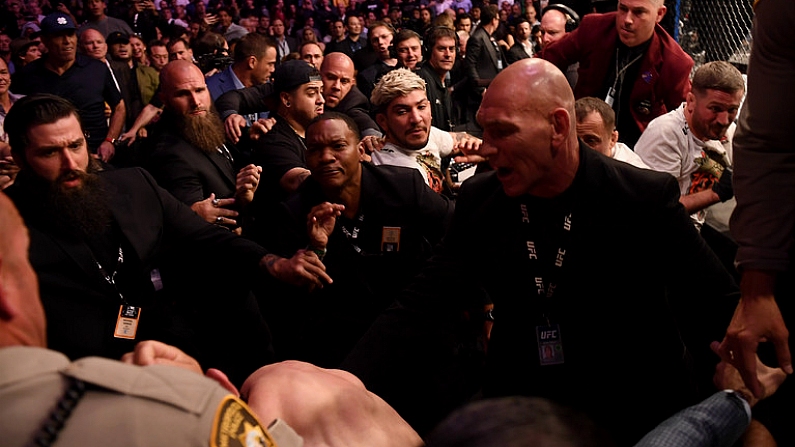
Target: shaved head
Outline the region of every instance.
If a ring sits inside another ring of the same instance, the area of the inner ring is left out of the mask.
[[[320,69],[321,73],[325,70],[327,70],[333,67],[338,70],[343,70],[353,78],[354,72],[354,64],[351,58],[345,54],[340,52],[336,52],[328,54],[324,58]]]
[[[556,108],[562,108],[569,111],[574,126],[574,96],[570,86],[563,73],[554,65],[540,58],[530,58],[518,61],[510,65],[494,79],[485,93],[483,102],[486,106],[503,107],[500,101],[509,100],[520,110],[526,110],[545,115]],[[492,100],[487,102],[487,97]]]
[[[165,65],[160,74],[160,82],[163,87],[162,88],[168,87],[173,88],[174,84],[178,80],[193,74],[197,73],[203,77],[201,71],[195,64],[190,61],[184,60],[174,60]]]
[[[79,43],[81,52],[97,60],[102,60],[106,57],[108,48],[106,41],[102,34],[98,31],[91,28],[87,28],[80,34]]]
[[[557,41],[567,34],[566,27],[567,19],[564,13],[555,9],[549,9],[542,17],[540,23],[540,27],[542,34],[542,46],[545,47],[549,44]]]
[[[477,120],[483,128],[483,143],[480,151],[482,156],[487,157],[503,187],[504,192],[511,198],[527,194],[538,197],[551,198],[563,193],[573,182],[579,165],[579,143],[577,139],[573,93],[563,73],[552,64],[540,58],[530,58],[515,62],[496,76],[484,94],[481,106],[477,114]]]
[[[81,43],[86,41],[92,38],[97,37],[101,38],[103,41],[105,40],[103,35],[98,31],[92,28],[87,28],[81,33],[80,38]]]
[[[319,70],[321,74],[323,82],[323,95],[326,101],[327,107],[337,107],[349,92],[355,83],[355,70],[353,62],[350,57],[343,53],[334,52],[325,56]]]

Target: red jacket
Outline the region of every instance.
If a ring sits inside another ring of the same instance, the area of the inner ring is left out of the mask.
[[[685,53],[677,42],[658,24],[652,37],[651,42],[642,60],[638,78],[634,82],[630,97],[631,112],[640,130],[643,131],[651,120],[679,107],[690,89],[690,74],[694,64],[690,56]],[[615,63],[615,53],[618,41],[618,34],[616,28],[616,12],[602,14],[589,14],[584,16],[578,28],[557,42],[544,49],[540,56],[559,67],[563,71],[574,62],[579,62],[578,81],[574,90],[575,98],[590,96],[603,98],[602,90],[611,65]]]

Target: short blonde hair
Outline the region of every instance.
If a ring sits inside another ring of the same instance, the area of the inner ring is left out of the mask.
[[[393,70],[382,76],[375,86],[371,96],[371,102],[377,113],[382,113],[394,99],[400,96],[407,96],[412,92],[416,90],[426,91],[426,85],[423,79],[408,69],[403,68]]]

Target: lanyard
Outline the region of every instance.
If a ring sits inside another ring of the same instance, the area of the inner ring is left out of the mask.
[[[127,305],[128,304],[126,300],[116,285],[115,278],[124,260],[122,247],[120,246],[118,250],[118,258],[116,266],[113,272],[109,275],[99,262],[95,258],[95,262],[101,274],[104,278],[116,291],[123,304]]]
[[[520,207],[523,237],[528,261],[531,267],[531,271],[535,272],[533,279],[538,296],[544,300],[544,317],[549,320],[547,306],[555,295],[556,289],[560,279],[565,262],[572,228],[572,211],[565,212],[557,234],[557,250],[544,253],[539,253],[536,241],[537,237],[542,234],[537,227],[533,227],[529,214],[527,204],[521,203]],[[554,241],[548,247],[556,247]]]
[[[358,246],[359,241],[358,236],[359,238],[360,227],[359,227],[362,223],[364,218],[363,213],[359,212],[352,220],[354,226],[350,229],[346,226],[345,222],[340,221],[340,226],[341,230],[348,240],[352,247],[357,253],[362,254],[363,252],[362,248]]]
[[[612,86],[608,91],[605,102],[613,108],[616,96],[621,95],[617,88],[621,89],[626,71],[630,67],[642,57],[645,53],[642,53],[626,64],[619,69],[619,60],[620,56],[618,48],[616,51],[616,58],[615,62],[616,72],[615,78]],[[619,111],[618,109],[616,114],[617,116]],[[620,108],[620,100],[618,107]]]
[[[217,147],[218,152],[231,163],[233,164],[234,162],[234,158],[229,150],[224,143],[218,149]]]

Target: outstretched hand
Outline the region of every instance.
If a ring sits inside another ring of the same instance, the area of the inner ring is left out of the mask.
[[[728,362],[722,361],[716,366],[716,370],[713,377],[713,381],[717,388],[734,390],[741,394],[748,402],[752,408],[759,401],[768,397],[775,393],[787,377],[787,374],[780,368],[773,368],[768,366],[763,363],[755,355],[756,369],[756,374],[755,381],[761,386],[761,395],[752,394],[746,385],[738,370]],[[714,353],[718,354],[720,342],[714,341],[710,346]]]
[[[745,270],[743,274],[741,285],[742,298],[739,302],[725,336],[716,351],[722,360],[731,364],[738,370],[749,390],[759,399],[763,396],[764,390],[757,377],[758,367],[756,352],[760,342],[772,342],[776,352],[778,363],[784,372],[792,374],[792,363],[788,340],[789,335],[774,296],[775,273],[755,270]]]
[[[310,241],[310,245],[314,248],[324,250],[326,247],[329,237],[333,231],[336,223],[336,219],[344,210],[346,206],[339,204],[333,204],[329,202],[325,202],[312,208],[308,214],[307,219],[307,231]]]

